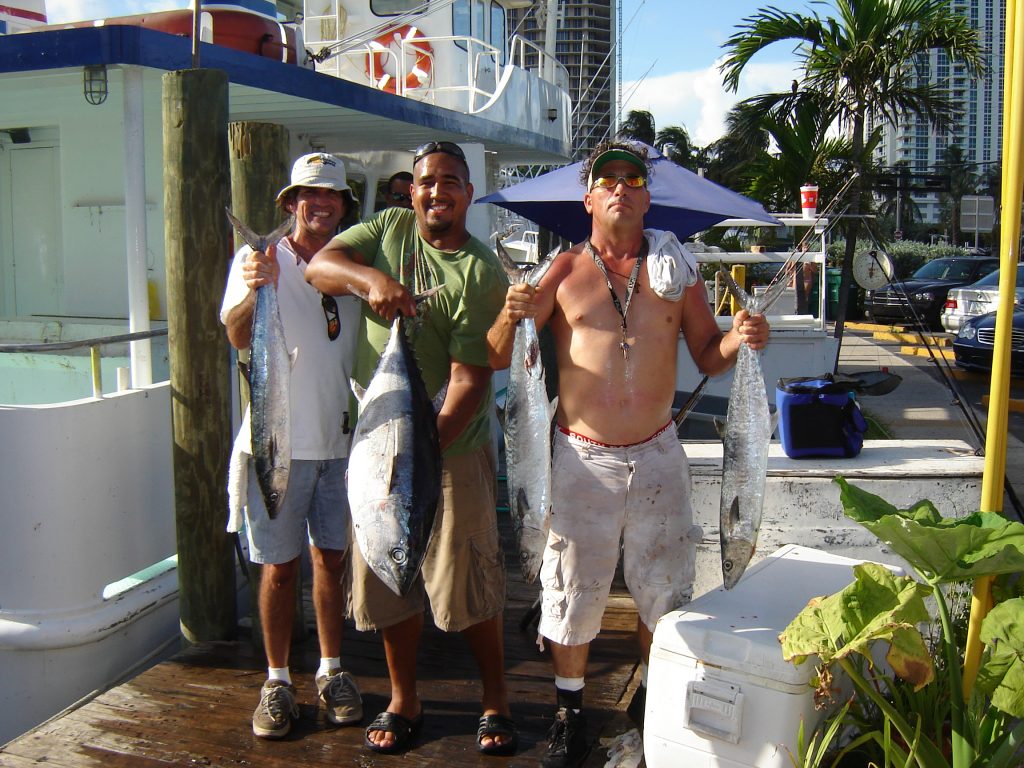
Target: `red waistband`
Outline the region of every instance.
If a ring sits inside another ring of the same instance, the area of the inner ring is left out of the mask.
[[[674,425],[671,419],[665,425],[647,438],[637,442],[629,444],[608,444],[570,430],[560,425],[556,425],[558,430],[562,433],[575,439],[594,445],[605,448],[624,448],[637,446],[648,442],[656,438]]]

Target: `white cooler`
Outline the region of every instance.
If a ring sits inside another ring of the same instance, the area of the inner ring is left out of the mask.
[[[644,739],[646,768],[790,768],[789,749],[796,755],[797,732],[802,718],[807,738],[828,712],[815,710],[810,680],[815,672],[814,657],[798,667],[783,660],[778,636],[812,597],[836,593],[853,581],[852,567],[860,561],[790,544],[750,568],[732,591],[719,588],[660,618],[655,632],[650,657]]]

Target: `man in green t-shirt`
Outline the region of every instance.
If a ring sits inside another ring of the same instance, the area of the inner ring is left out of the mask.
[[[370,571],[357,548],[352,548],[351,611],[360,630],[382,630],[392,689],[391,702],[367,729],[365,745],[374,752],[396,752],[407,748],[422,726],[422,706],[416,691],[416,656],[423,623],[424,593],[428,596],[435,623],[441,630],[462,632],[479,664],[483,691],[477,746],[485,754],[513,753],[519,737],[510,716],[504,675],[502,617],[505,595],[505,575],[495,515],[495,465],[490,428],[493,397],[485,336],[504,302],[507,281],[491,249],[466,231],[466,212],[474,194],[464,153],[455,143],[441,141],[425,144],[416,151],[413,169],[413,211],[393,207],[339,235],[313,258],[306,271],[306,280],[329,295],[357,292],[367,297],[359,333],[354,377],[366,387],[390,334],[390,323],[399,311],[410,318],[417,314],[412,295],[443,283],[443,290],[421,306],[412,341],[428,393],[433,397],[447,380],[447,394],[436,419],[443,456],[442,500],[420,577],[408,595],[399,598]]]

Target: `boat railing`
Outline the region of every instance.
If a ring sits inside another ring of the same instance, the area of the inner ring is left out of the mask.
[[[366,81],[371,87],[418,100],[450,107],[453,101],[445,96],[454,96],[469,115],[480,112],[494,100],[503,82],[502,64],[503,52],[489,43],[474,37],[462,35],[435,35],[396,40],[394,45],[385,48],[371,43],[347,49],[339,55],[347,61],[350,70],[362,70]],[[510,42],[510,54],[506,66],[517,66],[526,71],[532,71],[563,89],[568,91],[569,75],[565,67],[528,40],[514,35]],[[450,58],[437,56],[438,50],[457,48],[465,52],[466,70],[464,80],[454,72],[439,74],[438,62]],[[424,74],[409,75],[422,72],[429,78],[425,84],[408,84],[408,78],[420,79]],[[370,69],[387,73],[389,77],[374,77]],[[493,73],[488,76],[482,76],[488,69]],[[464,101],[458,98],[461,94],[467,95]]]
[[[96,398],[103,398],[103,388],[101,362],[101,348],[105,346],[134,342],[164,336],[168,333],[167,328],[161,328],[122,334],[111,335],[95,338],[54,342],[0,344],[0,353],[18,354],[35,353],[52,353],[84,349],[88,349],[91,366],[92,396]]]

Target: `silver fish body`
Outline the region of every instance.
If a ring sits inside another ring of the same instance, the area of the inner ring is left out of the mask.
[[[365,392],[353,384],[361,408],[349,456],[347,492],[356,540],[367,565],[390,589],[400,596],[406,594],[416,578],[425,555],[441,495],[442,461],[434,405],[429,397],[405,330],[406,320],[400,314],[393,322],[389,340]]]
[[[289,386],[293,356],[288,351],[279,309],[276,286],[264,285],[257,288],[250,348],[250,361],[247,369],[250,391],[251,449],[258,483],[269,518],[275,518],[281,508],[287,490],[291,459]],[[227,215],[234,229],[253,251],[265,253],[292,229],[294,219],[290,217],[267,235],[258,235],[226,209]]]
[[[536,325],[532,317],[517,321],[515,331],[504,415],[507,484],[509,505],[522,573],[527,583],[533,583],[539,572],[549,530],[551,502],[551,422],[557,406],[557,398],[549,403]],[[553,262],[557,249],[548,254],[536,267],[524,269],[515,264],[498,240],[496,244],[497,255],[511,281],[537,286]]]
[[[734,587],[743,574],[755,551],[762,514],[766,479],[768,452],[773,426],[758,352],[742,343],[739,350],[733,374],[723,440],[723,463],[720,508],[720,538],[723,581],[727,590]],[[728,288],[751,314],[762,311],[755,300],[739,288],[726,273]]]
[[[506,465],[509,505],[523,576],[531,584],[538,575],[548,534],[551,499],[551,424],[557,402],[548,401],[537,331],[534,321],[529,318],[519,321],[515,333],[505,408],[505,427]]]
[[[251,434],[251,448],[257,479],[269,517],[275,518],[283,503],[287,489],[291,458],[290,427],[290,400],[289,389],[291,358],[288,352],[279,311],[276,288],[270,284],[257,288],[249,366]]]

